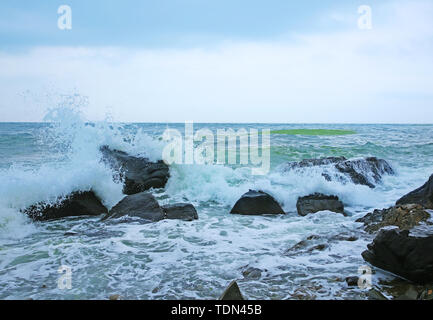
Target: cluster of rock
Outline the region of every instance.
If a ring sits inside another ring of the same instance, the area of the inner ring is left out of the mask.
[[[124,220],[137,218],[147,222],[154,222],[166,219],[178,219],[191,221],[199,218],[197,212],[192,204],[184,203],[179,203],[161,206],[152,194],[146,191],[152,188],[163,188],[166,184],[169,177],[169,167],[161,161],[151,162],[146,158],[134,157],[122,151],[112,150],[104,146],[100,148],[102,155],[102,161],[111,167],[116,177],[124,181],[123,192],[126,196],[109,211],[92,190],[86,191],[78,191],[56,199],[56,201],[36,203],[22,211],[35,221],[41,221],[80,216],[98,216],[102,214],[106,214],[102,220],[122,218]]]
[[[404,196],[396,202],[396,205],[387,209],[373,211],[357,221],[364,223],[364,227],[366,231],[372,233],[378,231],[378,232],[372,243],[368,245],[368,249],[362,253],[362,257],[372,265],[418,284],[428,285],[433,282],[433,233],[430,210],[433,209],[433,174],[424,185]]]
[[[299,162],[288,163],[285,170],[301,170],[305,168],[318,167],[322,168],[322,176],[328,181],[336,180],[343,183],[350,182],[367,186],[371,188],[375,188],[376,184],[381,182],[383,175],[392,175],[396,173],[387,161],[373,157],[349,160],[344,157],[325,157],[327,158],[313,159],[306,159]]]

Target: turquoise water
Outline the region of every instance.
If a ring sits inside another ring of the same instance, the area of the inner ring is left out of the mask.
[[[313,129],[350,130],[356,134],[337,136],[323,136],[271,134],[271,170],[266,176],[252,176],[248,167],[224,165],[173,165],[170,170],[171,177],[165,189],[152,191],[160,203],[192,202],[198,210],[199,220],[193,222],[167,221],[143,225],[131,223],[106,225],[97,218],[77,218],[37,223],[28,220],[19,210],[29,205],[77,190],[93,189],[109,208],[122,198],[122,186],[112,180],[112,172],[101,163],[98,148],[104,144],[138,155],[146,156],[153,160],[161,159],[164,143],[159,139],[166,128],[184,129],[184,124],[139,124],[87,123],[83,121],[65,121],[55,125],[44,123],[0,123],[0,260],[0,299],[105,299],[113,293],[128,299],[216,299],[231,280],[237,279],[243,294],[250,299],[297,299],[302,298],[325,299],[365,299],[365,292],[360,289],[349,289],[344,282],[344,277],[357,274],[358,267],[365,264],[360,255],[372,238],[364,234],[355,220],[371,210],[392,205],[399,197],[424,183],[433,172],[433,125],[263,124],[194,124],[194,129],[206,128],[214,132],[218,129],[268,129],[273,130]],[[383,182],[374,189],[358,185],[324,181],[319,170],[283,171],[286,162],[326,156],[344,156],[348,158],[375,156],[387,160],[396,171],[396,175],[384,177]],[[281,217],[246,217],[229,215],[230,209],[239,197],[249,189],[261,189],[272,194],[283,206],[288,215]],[[326,212],[300,218],[296,213],[296,198],[314,192],[336,194],[342,199],[351,215],[347,217]],[[331,242],[325,251],[286,256],[283,252],[312,233],[328,238],[343,232],[357,235],[358,241]],[[58,269],[62,264],[72,267],[72,290],[62,290],[57,287]],[[260,279],[243,279],[242,268],[247,265],[264,270]],[[373,280],[376,286],[382,274],[378,271]],[[69,231],[77,232],[77,236],[64,236]]]

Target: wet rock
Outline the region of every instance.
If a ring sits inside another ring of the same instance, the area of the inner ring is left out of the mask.
[[[352,235],[345,234],[341,234],[325,236],[315,235],[313,234],[300,241],[285,251],[284,254],[289,256],[308,253],[313,253],[317,251],[322,251],[328,248],[330,244],[335,243],[342,241],[355,241],[358,239]]]
[[[351,277],[346,277],[345,280],[349,287],[350,286],[358,286],[359,277],[357,276],[349,276]]]
[[[424,185],[400,198],[396,203],[397,205],[412,204],[418,204],[422,205],[425,209],[433,209],[433,175],[431,175],[428,181]]]
[[[113,300],[111,301],[117,300],[121,300],[121,299],[120,295],[116,294],[112,295],[109,296],[109,300]]]
[[[343,183],[350,182],[356,184],[365,185],[371,188],[375,188],[376,184],[380,183],[383,175],[391,175],[395,173],[391,166],[385,160],[374,157],[370,157],[359,159],[355,159],[349,160],[344,157],[326,157],[328,158],[314,159],[305,159],[299,162],[289,163],[286,170],[297,170],[312,167],[322,167],[323,169],[322,176],[328,181],[339,181]]]
[[[108,214],[103,220],[110,219],[115,219],[123,217],[133,217],[140,218],[149,222],[154,222],[159,221],[164,219],[165,215],[164,211],[159,205],[157,201],[152,194],[146,192],[142,192],[137,194],[127,196],[124,198],[110,210]]]
[[[344,216],[344,206],[337,196],[330,196],[319,193],[314,193],[314,194],[298,198],[296,206],[299,215],[304,216],[308,214],[326,210],[338,213],[342,213]]]
[[[364,227],[367,232],[373,233],[386,226],[396,226],[402,230],[409,230],[418,225],[422,222],[429,223],[430,214],[420,205],[416,204],[409,204],[405,205],[398,205],[387,209],[379,210],[377,209],[363,217],[355,221],[364,223]]]
[[[369,290],[367,294],[369,300],[389,300],[385,295],[378,290],[374,288],[373,288]]]
[[[112,168],[124,181],[123,193],[130,195],[142,192],[150,189],[151,188],[164,188],[169,178],[169,168],[163,161],[153,162],[146,158],[132,156],[122,151],[110,149],[108,146],[102,146],[100,150],[103,156],[102,160]]]
[[[67,217],[84,216],[95,216],[108,212],[107,208],[103,205],[98,197],[91,191],[82,191],[78,192],[74,192],[64,197],[60,197],[53,203],[41,202],[31,206],[22,211],[35,221],[43,221],[63,218]]]
[[[242,270],[242,274],[245,279],[260,279],[262,274],[263,270],[262,270],[258,268],[251,267],[247,267]]]
[[[162,206],[162,208],[165,214],[165,218],[168,219],[177,219],[189,221],[192,221],[199,218],[196,210],[194,206],[192,204],[184,203],[178,203],[176,204]]]
[[[250,215],[273,214],[285,214],[285,213],[277,201],[271,196],[263,191],[258,191],[250,190],[246,193],[236,202],[230,213],[235,214]]]
[[[432,230],[426,231],[425,229],[421,232],[411,233],[407,230],[399,230],[395,228],[393,229],[381,229],[378,234],[371,244],[368,245],[368,249],[361,254],[364,260],[377,267],[395,274],[401,277],[417,283],[422,284],[433,282],[433,235]]]
[[[429,285],[431,286],[426,286],[422,292],[420,294],[419,299],[422,300],[433,300],[433,285]]]
[[[220,300],[244,300],[244,299],[236,281],[232,281],[229,285],[225,290],[219,299]]]

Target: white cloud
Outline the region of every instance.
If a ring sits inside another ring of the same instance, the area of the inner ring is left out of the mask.
[[[35,48],[24,54],[0,53],[0,119],[4,121],[13,120],[41,120],[44,112],[40,104],[36,107],[28,101],[22,101],[17,94],[26,90],[40,92],[49,87],[69,91],[73,88],[90,97],[90,104],[85,113],[90,120],[103,120],[108,109],[116,121],[133,121],[182,122],[189,119],[198,122],[410,122],[414,123],[433,122],[433,22],[433,3],[407,1],[373,7],[374,28],[368,31],[347,27],[341,31],[311,34],[299,34],[284,40],[251,43],[225,43],[211,48],[179,49],[78,48],[52,47]],[[350,21],[341,13],[335,14],[342,21]]]

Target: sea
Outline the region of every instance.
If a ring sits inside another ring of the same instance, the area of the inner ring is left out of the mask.
[[[341,135],[303,134],[270,134],[270,171],[264,175],[253,175],[248,166],[224,164],[174,164],[170,166],[170,177],[165,188],[150,190],[161,205],[180,202],[192,203],[197,208],[199,219],[194,221],[166,220],[148,224],[135,221],[120,223],[106,223],[98,217],[73,217],[51,221],[33,222],[21,210],[40,201],[50,201],[74,191],[93,190],[109,209],[123,198],[121,181],[114,179],[112,170],[101,161],[100,147],[104,145],[155,161],[161,159],[164,142],[161,137],[166,128],[184,130],[185,123],[119,123],[111,121],[93,122],[65,113],[55,120],[42,123],[0,123],[0,299],[106,299],[115,294],[124,299],[217,299],[232,280],[236,280],[246,299],[368,299],[368,288],[349,287],[344,279],[349,276],[357,276],[360,269],[367,265],[361,255],[373,238],[356,220],[372,210],[392,206],[401,196],[423,184],[433,172],[433,125],[355,124],[194,124],[195,129],[207,129],[216,133],[218,129],[297,130],[346,130],[354,133]],[[395,169],[396,175],[385,175],[375,188],[338,181],[326,181],[318,168],[292,171],[287,169],[287,163],[299,160],[343,155],[349,159],[373,156],[384,159]],[[228,213],[236,201],[249,189],[262,190],[272,195],[282,206],[287,214],[275,216],[242,216]],[[348,216],[325,211],[303,217],[297,214],[296,202],[299,197],[316,192],[337,195],[344,203]],[[296,244],[313,235],[326,246],[320,250],[288,250]],[[377,269],[371,273],[371,287],[380,289],[384,280],[394,276]],[[356,241],[334,241],[335,237],[342,234],[355,236]],[[62,286],[65,265],[69,273],[69,286]],[[261,270],[252,277],[246,271],[249,267]]]

